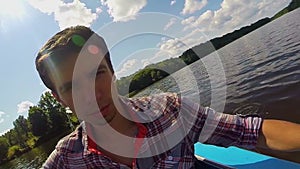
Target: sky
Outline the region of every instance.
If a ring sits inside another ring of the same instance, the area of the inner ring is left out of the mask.
[[[29,107],[37,104],[43,92],[48,91],[39,78],[34,62],[37,52],[55,33],[69,26],[82,25],[90,27],[96,32],[103,36],[107,43],[110,51],[117,78],[129,75],[149,64],[158,62],[173,57],[177,57],[187,49],[213,38],[218,37],[255,22],[265,17],[270,17],[288,5],[292,0],[174,0],[76,0],[0,0],[0,47],[1,51],[0,74],[1,79],[0,86],[0,136],[13,127],[13,122],[20,115],[27,117]]]

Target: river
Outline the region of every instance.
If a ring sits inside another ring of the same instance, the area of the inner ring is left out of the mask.
[[[146,95],[163,91],[176,92],[180,93],[196,101],[200,99],[202,105],[209,106],[219,111],[231,113],[251,113],[255,112],[267,118],[277,118],[300,123],[300,110],[299,112],[300,96],[300,20],[295,18],[300,18],[300,9],[298,9],[250,33],[228,45],[183,69],[177,72],[144,90],[140,95]],[[4,165],[0,166],[0,168],[15,168],[19,169],[24,168],[39,168],[52,150],[57,141],[51,141],[48,143],[39,147]],[[278,153],[278,157],[284,158],[296,161],[300,158],[300,153]],[[240,111],[242,106],[244,111]]]

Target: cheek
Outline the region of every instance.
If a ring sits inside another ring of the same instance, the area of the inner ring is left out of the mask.
[[[111,91],[112,85],[112,78],[107,78],[104,80],[96,80],[95,87],[97,91],[101,91],[106,93]]]

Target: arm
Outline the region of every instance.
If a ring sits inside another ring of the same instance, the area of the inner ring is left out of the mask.
[[[259,136],[257,146],[259,148],[269,148],[274,150],[287,151],[300,151],[300,124],[279,120],[277,120],[265,119],[262,124],[262,125]]]

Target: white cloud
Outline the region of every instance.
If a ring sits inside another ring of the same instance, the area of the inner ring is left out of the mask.
[[[255,22],[265,17],[270,17],[280,10],[284,7],[288,5],[289,0],[279,1],[273,2],[275,1],[267,0],[261,2],[244,0],[224,0],[221,4],[221,8],[215,11],[208,10],[199,16],[192,16],[185,19],[180,22],[185,27],[181,30],[186,33],[183,36],[168,40],[164,39],[157,45],[162,51],[166,51],[171,54],[172,57],[175,57],[181,54],[187,49],[199,44],[207,41],[215,37],[220,36]],[[158,52],[154,57],[164,56],[162,52]]]
[[[143,67],[147,67],[146,66],[151,64],[152,62],[151,63],[150,59],[142,59],[141,61],[143,65]]]
[[[63,1],[61,0],[27,0],[27,1],[30,5],[44,13],[50,14],[49,15],[58,10],[59,6],[63,4]]]
[[[102,4],[107,6],[108,8],[108,12],[111,16],[113,19],[113,21],[123,21],[125,22],[129,20],[135,19],[135,17],[140,10],[147,4],[147,0],[106,0],[101,0]]]
[[[96,13],[99,14],[103,12],[101,8],[99,7],[97,8],[96,9]]]
[[[176,21],[178,19],[174,18],[171,18],[170,20],[164,28],[165,31],[171,27]]]
[[[31,106],[35,105],[31,102],[29,101],[22,101],[21,103],[17,105],[18,108],[17,113],[23,113],[28,111],[30,106]]]
[[[196,17],[193,16],[186,19],[181,22],[186,27],[182,30],[194,29],[196,27],[202,31],[202,33],[212,38],[218,36],[220,36],[233,31],[240,28],[251,24],[265,17],[271,17],[277,12],[282,9],[289,4],[290,0],[277,1],[275,2],[271,0],[266,0],[258,2],[259,1],[237,0],[224,0],[221,4],[221,8],[215,11],[211,11],[209,10],[201,14],[200,16]]]
[[[138,61],[137,59],[130,59],[132,60],[127,60],[122,66],[120,70],[116,72],[116,76],[119,77],[123,77],[123,76],[128,74],[128,72],[135,70],[136,70],[136,66]]]
[[[170,39],[162,38],[161,42],[158,45],[160,51],[156,53],[154,57],[148,60],[161,60],[157,58],[164,57],[168,57],[164,59],[166,59],[172,57],[176,57],[180,56],[183,52],[192,47],[208,40],[209,40],[202,32],[200,29],[195,29],[184,35],[184,36],[172,39]]]
[[[188,25],[192,24],[195,20],[195,16],[190,16],[192,17],[188,17],[188,18],[181,21],[181,24],[184,25]]]
[[[160,50],[165,51],[166,51],[172,56],[177,56],[185,50],[185,48],[182,48],[185,46],[183,41],[182,40],[178,38],[173,38],[175,39],[170,39],[163,41],[159,44]]]
[[[175,4],[176,2],[176,0],[172,0],[170,3],[171,6]]]
[[[70,26],[79,25],[90,26],[93,21],[97,18],[97,14],[96,13],[92,13],[91,9],[89,9],[84,5],[86,4],[82,3],[78,0],[74,0],[72,3],[64,4],[60,6],[57,12],[55,12],[55,20],[58,21],[60,28],[63,29]]]
[[[181,13],[185,15],[187,14],[191,14],[199,10],[200,10],[207,5],[208,1],[207,3],[207,0],[185,0],[184,8],[183,9]]]
[[[99,8],[96,9],[96,13],[93,13],[90,8],[89,10],[86,6],[86,5],[78,0],[74,0],[73,2],[69,3],[65,3],[61,0],[28,0],[29,4],[38,9],[42,12],[51,15],[49,14],[54,14],[54,19],[58,22],[60,29],[63,29],[67,27],[72,26],[79,25],[90,26],[93,21],[97,18],[97,14],[101,13],[101,9]]]
[[[3,116],[5,113],[1,111],[0,112],[0,124],[4,122],[4,120]]]

